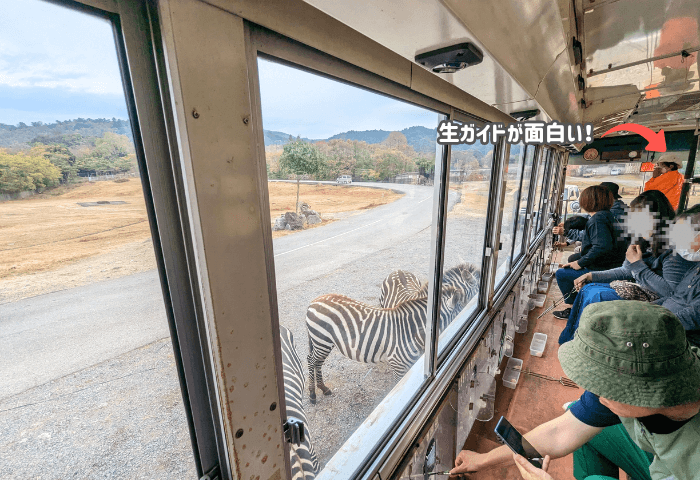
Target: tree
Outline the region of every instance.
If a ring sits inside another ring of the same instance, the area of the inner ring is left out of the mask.
[[[77,176],[78,168],[75,166],[76,158],[65,146],[56,144],[46,145],[36,144],[30,151],[30,155],[35,156],[41,156],[45,158],[61,170],[62,178],[61,183],[67,183]]]
[[[396,131],[394,131],[389,134],[389,136],[381,143],[393,149],[404,150],[408,145],[407,139],[405,135]]]
[[[298,139],[285,145],[281,156],[279,162],[281,170],[287,174],[295,176],[297,181],[297,191],[296,208],[295,212],[298,212],[300,181],[301,177],[305,175],[315,175],[322,167],[324,162],[318,147],[310,143]]]
[[[427,157],[420,157],[416,160],[416,164],[419,170],[419,174],[425,177],[429,177],[434,171],[435,164],[435,160]]]
[[[41,156],[26,155],[22,153],[13,155],[8,153],[4,150],[0,150],[0,193],[16,193],[24,191],[33,191],[42,188],[52,187],[58,185],[61,175],[61,171],[47,159]]]
[[[134,148],[130,141],[126,136],[109,132],[105,132],[102,137],[95,139],[95,145],[93,149],[87,148],[83,149],[78,153],[76,153],[77,159],[74,165],[81,171],[129,171],[135,163],[136,158]]]

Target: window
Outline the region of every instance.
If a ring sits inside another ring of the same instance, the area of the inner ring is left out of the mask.
[[[551,182],[553,166],[556,160],[556,151],[548,148],[546,151],[546,163],[543,161],[544,174],[543,181],[541,188],[539,210],[540,214],[538,220],[538,227],[537,232],[541,232],[548,220],[549,204],[549,197],[551,186]]]
[[[538,149],[537,160],[537,176],[535,180],[533,195],[533,200],[530,227],[530,242],[532,242],[538,233],[542,215],[541,205],[543,184],[547,162],[547,152],[550,150],[543,147]]]
[[[494,160],[494,145],[462,145],[452,149],[450,180],[449,184],[450,200],[446,222],[443,264],[443,298],[451,294],[447,288],[458,285],[467,294],[462,298],[453,299],[460,313],[457,322],[442,322],[438,355],[448,345],[449,341],[479,307],[479,296],[483,267],[485,263],[484,246],[489,205],[489,198],[492,168]],[[459,175],[452,174],[460,171]]]
[[[309,434],[322,469],[415,363],[422,373],[426,324],[431,321],[427,308],[434,201],[437,113],[259,57],[258,66],[276,280],[279,322],[284,332],[292,332],[295,352],[304,367],[309,359],[316,372],[313,387],[306,368],[302,369],[308,388],[302,392],[285,391],[288,400],[293,393],[308,422]],[[450,197],[455,205],[460,202],[457,190]]]
[[[11,182],[0,183],[2,230],[0,237],[0,317],[3,321],[0,368],[0,421],[5,427],[1,451],[3,477],[79,476],[91,469],[117,477],[136,478],[153,469],[154,455],[161,475],[174,478],[197,477],[186,411],[177,374],[181,357],[170,336],[171,308],[165,308],[159,275],[160,251],[154,252],[151,221],[152,198],[144,195],[132,126],[124,96],[112,22],[44,2],[28,0],[5,5],[0,23],[0,63],[5,74],[0,81],[3,107],[0,111],[0,169],[12,172]],[[32,182],[15,181],[32,177]]]
[[[517,261],[524,252],[524,242],[528,237],[524,234],[526,225],[529,224],[528,219],[528,202],[530,191],[531,178],[536,150],[536,146],[528,146],[524,149],[524,159],[523,172],[520,187],[520,193],[515,240],[513,248],[513,260]]]
[[[496,287],[499,286],[511,269],[513,256],[520,252],[520,248],[515,252],[514,245],[517,241],[516,236],[518,232],[518,213],[522,183],[523,170],[525,159],[525,145],[511,145],[509,157],[504,169],[505,187],[500,239],[501,247],[499,252],[495,283]]]

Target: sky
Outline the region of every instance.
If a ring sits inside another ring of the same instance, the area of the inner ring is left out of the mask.
[[[2,0],[0,20],[0,123],[13,124],[41,121],[45,123],[76,118],[128,118],[111,25],[105,20],[40,0]],[[272,62],[260,60],[259,69],[264,128],[314,139],[322,139],[344,131],[380,129],[394,131],[417,125],[433,128],[437,127],[437,114],[405,103]]]

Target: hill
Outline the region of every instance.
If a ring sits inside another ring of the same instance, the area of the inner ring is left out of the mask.
[[[74,120],[45,124],[41,122],[32,122],[31,126],[20,122],[17,126],[0,124],[0,147],[25,147],[34,142],[38,142],[46,144],[55,143],[70,145],[82,139],[98,137],[102,137],[104,133],[109,132],[127,136],[133,144],[133,137],[129,121],[114,118],[110,119],[87,119],[79,118]]]
[[[16,125],[7,125],[0,123],[0,147],[23,147],[37,141],[45,144],[56,143],[68,145],[80,140],[95,137],[100,137],[106,132],[110,132],[125,135],[133,142],[133,138],[129,122],[121,119],[78,119],[46,124],[39,122],[33,122],[30,126],[23,123]],[[421,126],[411,126],[400,131],[416,152],[429,153],[435,150],[436,129],[432,129]],[[336,139],[363,141],[369,144],[378,144],[387,139],[391,131],[385,130],[373,130],[359,131],[351,130],[346,132],[339,133],[328,138],[311,140],[307,138],[302,139],[308,141],[326,141]],[[266,145],[284,145],[291,139],[296,138],[287,133],[276,131],[264,130],[264,140]],[[476,144],[471,146],[463,145],[452,146],[455,151],[471,150],[479,159],[493,149],[491,145]]]

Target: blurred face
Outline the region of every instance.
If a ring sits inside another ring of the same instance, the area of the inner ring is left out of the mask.
[[[698,225],[699,215],[692,217],[686,217],[678,219],[671,225],[669,233],[670,241],[674,245],[677,252],[685,251],[696,252],[700,250],[700,225]]]

